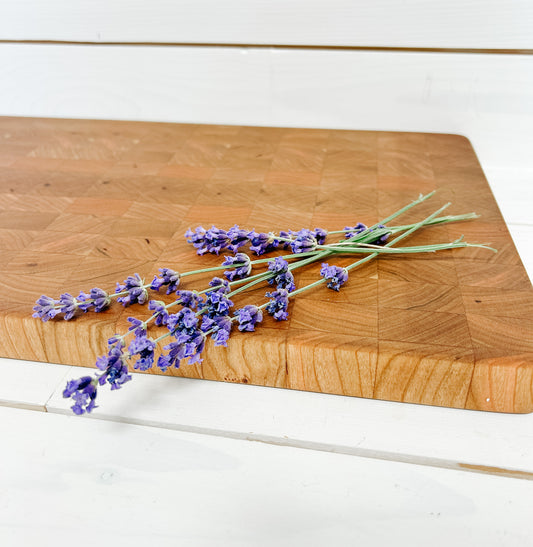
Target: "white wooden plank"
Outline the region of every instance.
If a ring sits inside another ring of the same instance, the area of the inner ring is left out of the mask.
[[[533,159],[531,159],[531,168],[516,169],[511,165],[505,167],[493,168],[485,168],[485,172],[502,213],[507,222],[512,224],[533,225],[532,203],[533,201]]]
[[[65,375],[69,372],[69,368],[61,365],[47,364],[11,359],[0,358],[0,405],[46,411],[45,406],[51,394],[58,384],[63,382]]]
[[[0,39],[135,42],[213,43],[330,45],[378,47],[484,48],[525,49],[533,47],[533,5],[527,0],[509,0],[505,2],[494,0],[406,0],[399,2],[392,0],[331,0],[327,2],[316,0],[256,0],[252,2],[229,0],[222,2],[215,0],[153,0],[149,3],[142,0],[49,0],[45,3],[39,0],[19,0],[2,3],[0,14]]]
[[[133,547],[146,545],[229,546],[362,545],[369,546],[472,545],[520,547],[530,545],[533,532],[531,515],[532,482],[389,462],[170,431],[12,409],[0,408],[0,433],[3,443],[0,471],[0,543],[7,547],[25,545],[54,546],[74,543],[79,546],[108,545]]]
[[[210,123],[443,132],[464,134],[471,139],[483,165],[492,168],[531,168],[531,128],[533,124],[533,55],[507,55],[344,51],[310,51],[207,47],[46,46],[0,44],[1,83],[0,88],[0,114],[9,115],[123,119]]]
[[[112,392],[102,388],[98,394],[99,407],[90,415],[94,418],[259,441],[268,443],[455,469],[466,469],[533,479],[533,415],[510,415],[440,408],[252,386],[245,386],[189,379],[135,374],[133,380],[121,390]],[[69,401],[62,398],[62,383],[47,405],[48,412],[71,414]],[[72,378],[91,373],[95,370],[72,367]]]

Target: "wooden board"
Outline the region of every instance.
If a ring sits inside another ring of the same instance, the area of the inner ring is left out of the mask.
[[[181,270],[219,265],[221,257],[197,256],[182,236],[187,228],[203,224],[228,228],[236,223],[255,230],[314,228],[338,229],[357,222],[374,223],[424,193],[436,189],[438,195],[405,215],[401,223],[419,220],[449,200],[451,214],[475,211],[483,216],[474,222],[428,228],[410,237],[410,244],[448,241],[464,234],[468,241],[493,244],[500,251],[496,254],[480,249],[462,249],[434,255],[380,258],[351,273],[349,282],[339,294],[323,288],[298,296],[290,307],[290,321],[277,323],[268,316],[255,334],[234,334],[227,349],[207,345],[202,364],[169,371],[174,375],[453,407],[508,412],[533,411],[533,290],[468,139],[454,135],[293,129],[70,120],[0,118],[0,287],[0,356],[88,366],[105,350],[107,337],[125,330],[128,316],[146,313],[139,305],[124,309],[116,306],[101,314],[86,314],[72,321],[57,320],[43,323],[31,317],[31,307],[41,294],[77,293],[95,286],[113,291],[116,282],[135,272],[149,279],[163,266]],[[298,286],[317,279],[318,264],[296,275]],[[239,299],[236,303],[264,302],[264,287]],[[185,288],[205,286],[208,276],[182,281]],[[352,260],[344,257],[335,261],[343,266]]]

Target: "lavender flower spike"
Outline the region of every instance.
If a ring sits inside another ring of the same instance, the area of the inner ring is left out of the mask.
[[[64,314],[64,319],[69,321],[73,317],[78,307],[78,303],[77,299],[68,293],[65,293],[60,296],[59,304],[60,306],[60,312]]]
[[[359,223],[353,227],[345,226],[344,230],[345,232],[345,239],[349,239],[361,233],[367,229],[366,225],[362,223]]]
[[[137,272],[133,276],[129,276],[122,285],[118,283],[115,292],[118,293],[127,292],[125,296],[118,297],[117,301],[125,306],[127,306],[135,303],[144,304],[148,298],[148,293],[143,284],[143,281]]]
[[[109,340],[110,346],[107,355],[99,357],[96,361],[96,367],[103,371],[103,374],[98,377],[98,382],[101,386],[107,381],[111,386],[111,390],[119,389],[123,384],[132,379],[131,375],[128,374],[128,370],[123,353],[124,345],[122,339],[113,338]]]
[[[168,268],[159,268],[160,276],[155,276],[150,286],[151,289],[158,291],[163,286],[167,286],[166,294],[169,294],[177,290],[180,280],[180,274]]]
[[[267,291],[266,296],[272,298],[266,308],[267,312],[274,317],[277,321],[288,320],[288,312],[287,312],[289,300],[289,292],[284,289],[279,289],[271,293]]]
[[[240,247],[246,245],[249,241],[249,231],[242,229],[240,229],[238,225],[235,225],[227,231],[227,236],[230,241],[228,249],[236,253]]]
[[[313,251],[315,250],[318,243],[314,233],[307,229],[303,229],[293,234],[297,236],[290,244],[293,253],[303,253]]]
[[[91,289],[89,294],[82,292],[81,291],[78,297],[78,307],[86,312],[92,307],[94,307],[94,311],[98,313],[102,311],[109,306],[111,302],[111,298],[107,292],[97,287]]]
[[[128,349],[131,356],[138,355],[140,358],[134,363],[134,368],[142,371],[146,371],[152,367],[154,360],[154,353],[156,346],[155,342],[150,338],[146,337],[146,334],[141,336],[137,336],[130,344]]]
[[[233,281],[235,279],[241,279],[249,276],[252,270],[251,261],[250,257],[244,253],[238,253],[234,256],[226,256],[222,264],[224,266],[233,266],[238,264],[242,264],[233,269],[224,271],[224,274],[229,281]]]
[[[65,389],[63,392],[63,398],[73,398],[74,404],[71,408],[75,414],[80,415],[86,412],[89,413],[96,407],[95,403],[97,392],[97,379],[89,376],[85,376],[75,380],[68,381]]]
[[[208,250],[206,247],[206,242],[205,238],[206,232],[202,226],[198,226],[193,233],[191,229],[187,230],[185,234],[188,243],[192,243],[197,250],[197,254],[201,255],[205,254]]]
[[[291,292],[295,289],[294,278],[293,274],[289,270],[289,265],[287,261],[280,256],[268,261],[268,270],[274,274],[267,282],[271,285],[276,283],[278,289],[285,289],[290,292]]]
[[[339,291],[340,287],[348,280],[348,273],[345,268],[341,268],[334,265],[330,267],[328,263],[322,263],[322,267],[320,271],[320,275],[327,280],[329,280],[327,287],[336,291]]]
[[[234,314],[238,316],[239,326],[239,331],[246,331],[250,332],[255,330],[255,325],[262,321],[263,317],[262,310],[256,306],[252,305],[247,305],[242,308],[235,311]]]
[[[47,296],[42,295],[37,301],[35,306],[33,308],[34,312],[32,316],[35,318],[40,318],[44,322],[55,317],[61,311],[55,307],[59,302]]]

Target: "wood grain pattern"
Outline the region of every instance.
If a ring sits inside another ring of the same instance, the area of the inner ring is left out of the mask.
[[[483,218],[472,222],[426,229],[409,238],[412,244],[446,241],[463,233],[468,241],[493,243],[501,251],[496,254],[469,249],[406,258],[383,257],[353,272],[346,287],[339,293],[321,288],[299,296],[290,304],[290,321],[277,323],[268,316],[255,334],[235,334],[226,350],[207,343],[203,364],[168,371],[181,376],[453,407],[508,412],[533,412],[533,290],[472,149],[466,138],[450,135],[184,125],[150,123],[0,118],[0,133],[13,135],[7,160],[0,168],[0,356],[91,366],[110,336],[127,328],[127,316],[147,314],[142,306],[83,315],[70,322],[59,320],[43,323],[30,317],[34,301],[42,294],[75,293],[96,286],[109,289],[135,271],[148,280],[162,265],[180,270],[220,265],[220,257],[196,255],[183,236],[185,229],[204,223],[228,228],[235,223],[257,229],[339,228],[358,221],[372,223],[415,198],[422,191],[438,189],[437,197],[404,216],[407,223],[435,210],[443,201],[452,200],[451,213],[478,211]],[[320,266],[314,265],[296,275],[299,287],[315,280]],[[264,287],[242,295],[238,304],[262,303]],[[185,288],[204,286],[210,278],[207,273],[196,280],[183,278]],[[349,264],[349,257],[339,257],[338,265]]]

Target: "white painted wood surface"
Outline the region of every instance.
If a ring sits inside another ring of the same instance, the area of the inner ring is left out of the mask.
[[[222,2],[215,0],[49,0],[45,4],[40,0],[4,1],[0,7],[0,39],[135,42],[286,44],[428,48],[525,49],[533,47],[533,4],[528,0],[406,0],[399,2],[392,0],[330,0],[326,2],[318,0],[229,0]]]
[[[0,88],[0,115],[98,118],[279,126],[417,131],[463,134],[471,140],[483,166],[493,168],[531,169],[531,130],[533,126],[533,55],[509,55],[354,51],[333,51],[208,47],[160,47],[33,45],[0,44],[0,65],[2,69]]]
[[[129,546],[284,546],[363,545],[432,546],[469,545],[525,547],[531,545],[533,522],[530,517],[533,482],[340,455],[201,435],[5,408],[0,408],[0,434],[2,441],[0,476],[0,543],[3,547],[77,545],[81,547],[98,545]]]

